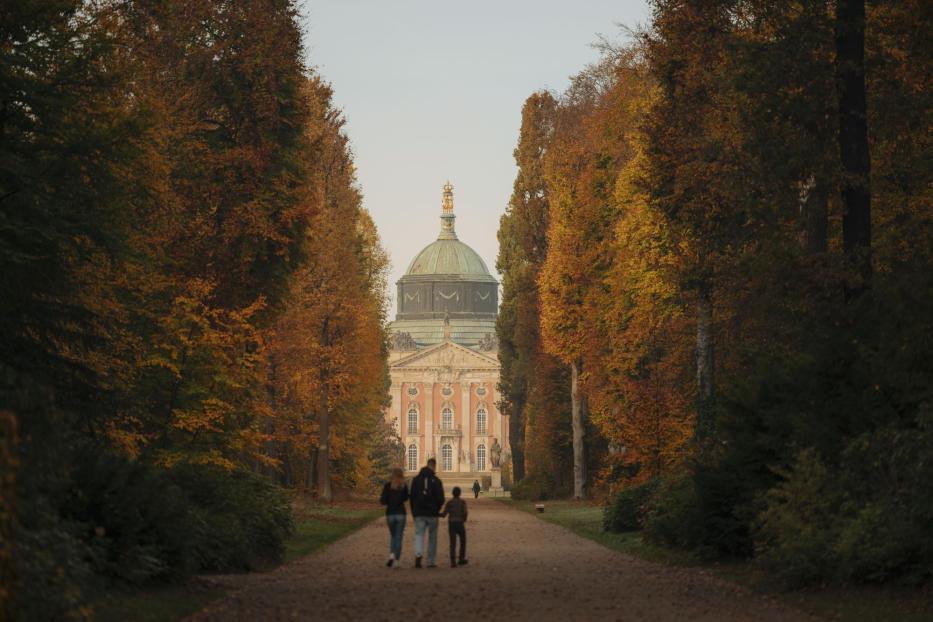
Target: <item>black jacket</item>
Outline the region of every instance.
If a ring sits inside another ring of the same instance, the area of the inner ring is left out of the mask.
[[[389,482],[385,482],[380,498],[380,503],[386,506],[386,515],[394,515],[399,514],[403,515],[406,513],[405,504],[409,497],[408,485],[405,483],[401,489],[392,489]]]
[[[436,477],[431,469],[423,467],[419,473],[413,480],[410,494],[412,515],[416,516],[437,517],[444,504],[445,499],[442,482]]]

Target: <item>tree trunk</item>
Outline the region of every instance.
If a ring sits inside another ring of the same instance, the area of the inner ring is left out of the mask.
[[[707,283],[700,288],[697,303],[697,391],[697,399],[698,403],[696,429],[696,438],[701,439],[709,437],[713,432],[712,411],[712,400],[714,392],[713,314],[711,289]]]
[[[280,442],[279,449],[281,452],[283,463],[283,475],[284,487],[289,488],[295,487],[294,474],[290,454],[287,447],[283,446]]]
[[[829,189],[824,180],[817,179],[810,190],[806,202],[803,207],[806,211],[805,216],[806,225],[805,248],[808,255],[819,255],[825,253],[828,247],[828,207]]]
[[[320,408],[319,435],[319,445],[317,455],[317,490],[319,499],[329,502],[332,498],[331,485],[329,473],[329,417],[327,385],[325,381],[322,385]]]
[[[513,481],[516,482],[521,481],[524,477],[524,456],[525,436],[524,413],[525,407],[524,402],[520,404],[515,404],[511,415],[509,418],[509,442],[511,454]]]
[[[571,365],[571,389],[572,411],[573,449],[574,498],[581,499],[585,497],[585,490],[586,474],[585,470],[584,427],[585,406],[584,399],[579,390],[579,376],[581,364],[576,361]]]
[[[846,295],[849,300],[856,297],[869,286],[872,274],[870,188],[870,159],[868,139],[864,55],[865,11],[864,0],[838,0],[836,8],[836,82],[839,124],[838,141],[843,172],[841,185],[843,209],[843,247],[846,263]]]
[[[316,486],[317,477],[318,453],[318,447],[312,446],[309,450],[307,474],[305,484],[309,494],[312,494]]]

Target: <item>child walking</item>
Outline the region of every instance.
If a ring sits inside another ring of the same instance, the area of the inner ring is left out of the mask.
[[[399,568],[403,536],[406,523],[406,514],[405,503],[409,497],[408,487],[405,481],[403,472],[401,468],[392,468],[390,482],[385,483],[380,498],[380,503],[386,506],[386,519],[390,534],[390,553],[386,566]]]
[[[460,487],[454,487],[452,491],[453,497],[446,504],[440,516],[447,516],[450,547],[450,560],[452,568],[469,563],[466,557],[466,539],[465,524],[468,514],[467,505],[465,501],[461,499],[461,491]],[[460,540],[459,553],[459,562],[455,555],[456,551],[456,542],[458,535]]]

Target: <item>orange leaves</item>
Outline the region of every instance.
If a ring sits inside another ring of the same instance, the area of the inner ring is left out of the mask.
[[[326,444],[327,463],[335,463],[337,482],[363,481],[358,472],[364,459],[358,453],[341,451],[344,446],[363,448],[379,420],[386,391],[384,319],[387,260],[371,218],[361,207],[361,197],[355,185],[351,155],[344,135],[339,131],[342,123],[330,104],[330,88],[317,80],[307,84],[315,121],[305,132],[319,148],[308,168],[316,190],[305,198],[312,202],[310,228],[300,250],[308,260],[294,275],[284,299],[284,311],[269,334],[270,430],[276,445],[276,457],[295,473],[294,483],[308,483],[309,461],[313,453]]]
[[[625,50],[580,74],[561,101],[555,133],[545,160],[549,200],[547,254],[538,280],[541,300],[540,323],[545,349],[567,364],[582,365],[581,381],[593,424],[614,450],[604,458],[605,477],[619,477],[612,464],[628,465],[644,479],[678,467],[686,457],[693,428],[691,356],[691,325],[684,316],[678,272],[682,250],[672,235],[664,214],[656,210],[644,188],[649,174],[645,138],[640,129],[659,94],[637,53]]]
[[[261,339],[251,320],[264,306],[260,299],[244,309],[229,310],[210,305],[214,290],[205,280],[193,279],[175,299],[167,314],[160,319],[159,332],[154,337],[151,352],[141,360],[141,388],[146,388],[155,408],[144,416],[143,432],[134,438],[144,435],[148,442],[163,447],[168,440],[171,449],[156,449],[162,460],[171,463],[184,459],[222,464],[258,452],[259,445],[243,442],[242,436],[253,427],[253,418],[248,409],[262,376]],[[122,433],[127,437],[132,427]]]

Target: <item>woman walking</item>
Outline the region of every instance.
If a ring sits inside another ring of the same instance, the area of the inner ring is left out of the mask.
[[[405,481],[403,472],[401,468],[393,468],[389,482],[385,483],[380,498],[380,503],[386,506],[386,517],[390,535],[390,553],[386,566],[399,568],[404,529],[406,524],[406,514],[405,503],[409,497],[408,487]]]

